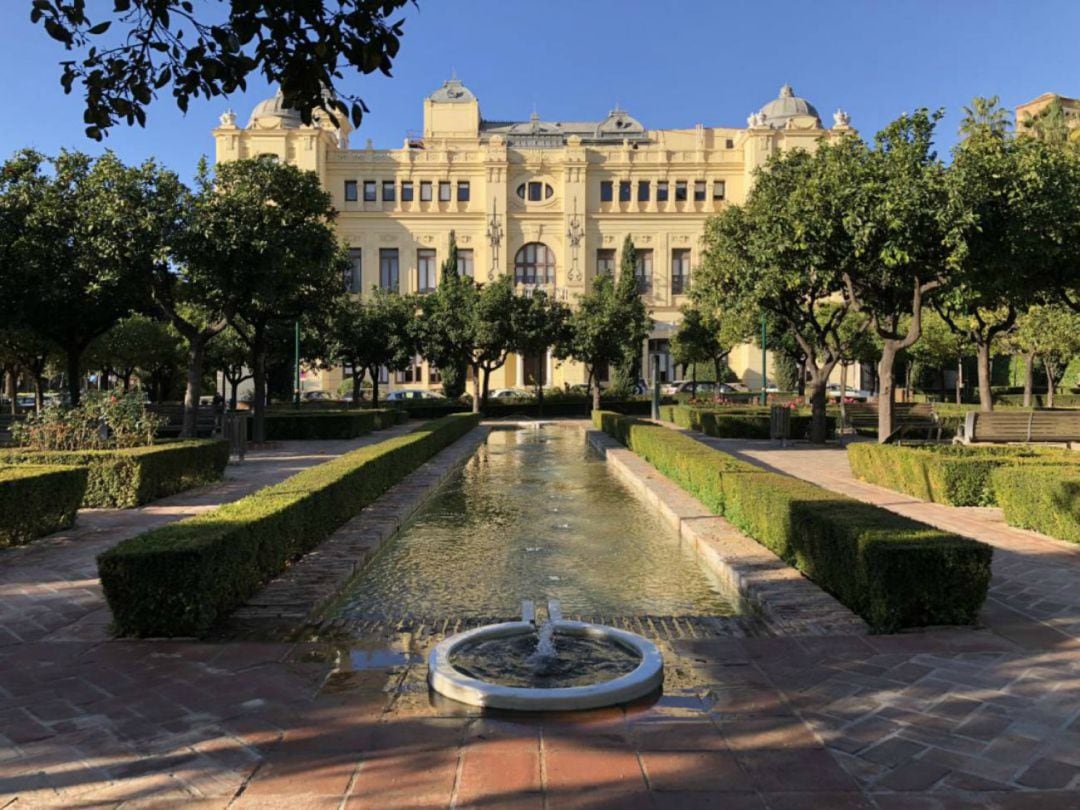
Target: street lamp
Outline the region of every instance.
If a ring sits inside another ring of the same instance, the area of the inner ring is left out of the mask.
[[[761,344],[762,348],[761,359],[761,366],[762,382],[760,396],[760,403],[763,407],[767,402],[767,376],[766,372],[767,368],[766,364],[767,360],[766,354],[767,332],[767,322],[764,312],[761,317]]]

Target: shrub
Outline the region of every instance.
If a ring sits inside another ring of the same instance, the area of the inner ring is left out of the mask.
[[[924,500],[956,506],[992,505],[996,503],[990,474],[999,467],[1031,464],[1080,466],[1080,458],[1058,450],[1017,447],[970,447],[959,445],[921,446],[883,445],[867,442],[849,445],[848,454],[853,474],[870,483],[906,493]]]
[[[17,448],[0,452],[0,464],[26,464],[75,465],[88,467],[88,478],[82,507],[129,508],[220,479],[228,461],[229,451],[227,442],[215,440],[187,440],[174,442],[164,442],[153,446],[108,450],[62,451],[34,451]]]
[[[16,443],[34,450],[65,450],[70,451],[135,447],[151,445],[155,436],[166,420],[146,410],[142,392],[133,391],[126,393],[100,392],[88,392],[80,406],[73,408],[58,406],[48,407],[40,413],[28,415],[26,419],[12,426],[12,434]]]
[[[295,559],[318,544],[404,476],[478,424],[473,415],[452,415],[400,436],[359,449],[299,473],[289,479],[207,513],[156,529],[123,542],[98,557],[101,581],[119,634],[136,636],[186,636],[203,634]]]
[[[718,409],[698,408],[681,405],[661,406],[660,419],[670,421],[682,427],[693,429],[716,438],[769,439],[771,418],[769,410],[760,408],[741,407]],[[792,413],[790,419],[790,438],[800,438],[808,436],[811,418],[808,414]],[[826,416],[827,436],[835,435],[836,416]]]
[[[604,412],[594,415],[594,423],[632,449],[704,503],[806,575],[880,631],[935,624],[973,623],[986,596],[990,578],[991,548],[979,542],[944,532],[879,508],[828,491],[804,481],[766,471],[664,428]]]
[[[268,414],[266,418],[266,439],[271,440],[313,440],[354,438],[407,421],[409,414],[398,409],[378,409],[294,412],[277,412]],[[251,425],[250,419],[247,426],[250,433]]]
[[[1006,521],[1009,525],[1034,530],[1058,539],[1080,544],[1080,468],[1064,474],[1060,467],[1042,467],[1032,464],[1018,467],[1002,467],[992,472],[992,486],[998,502],[1003,509]]]
[[[20,465],[13,467],[0,467],[0,547],[24,544],[36,538],[73,525],[77,510],[82,500],[87,482],[87,469],[83,467],[61,466]]]

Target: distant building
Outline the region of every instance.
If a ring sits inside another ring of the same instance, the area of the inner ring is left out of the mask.
[[[550,121],[533,114],[527,121],[485,120],[475,95],[455,78],[424,99],[423,132],[395,149],[350,148],[347,122],[338,129],[324,115],[305,127],[297,113],[284,107],[280,94],[257,105],[245,127],[237,124],[235,113],[227,113],[214,133],[218,162],[266,155],[317,172],[339,211],[336,226],[349,245],[354,264],[347,288],[362,294],[375,286],[422,294],[435,288],[451,230],[457,238],[460,271],[482,282],[511,273],[521,292],[540,289],[570,303],[587,290],[597,273],[618,273],[621,245],[629,234],[638,252],[636,278],[656,325],[642,353],[659,353],[662,381],[675,377],[668,346],[699,262],[704,221],[730,203],[744,201],[754,172],[775,151],[797,147],[812,149],[819,139],[852,132],[847,114],[837,110],[831,130],[824,128],[817,110],[785,84],[777,97],[749,116],[747,126],[650,130],[619,106],[597,121]],[[538,376],[553,386],[584,382],[584,368],[574,363],[555,364],[550,357],[514,357],[492,378],[492,388],[525,385]],[[732,352],[729,365],[751,388],[760,385],[760,351],[745,345]],[[414,368],[385,379],[390,388],[438,385],[438,372],[418,358]],[[336,370],[311,383],[330,390],[342,379]]]
[[[1016,111],[1016,129],[1022,133],[1030,129],[1030,123],[1051,112],[1051,108],[1059,108],[1065,127],[1070,131],[1070,139],[1075,139],[1080,136],[1080,99],[1069,98],[1052,92],[1047,92],[1028,102],[1017,106]]]

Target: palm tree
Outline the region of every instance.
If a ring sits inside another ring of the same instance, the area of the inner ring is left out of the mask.
[[[1033,115],[1027,115],[1020,125],[1026,133],[1046,142],[1056,144],[1062,144],[1071,140],[1065,112],[1060,100],[1055,98]]]
[[[974,97],[970,106],[963,106],[964,115],[960,124],[959,131],[962,136],[968,138],[978,135],[1000,138],[1005,137],[1010,126],[1009,113],[999,106],[999,97],[995,95],[990,97]]]

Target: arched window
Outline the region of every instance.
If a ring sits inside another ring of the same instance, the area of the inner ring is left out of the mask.
[[[526,244],[520,248],[515,257],[515,284],[553,284],[555,280],[555,255],[545,244],[536,242]]]

